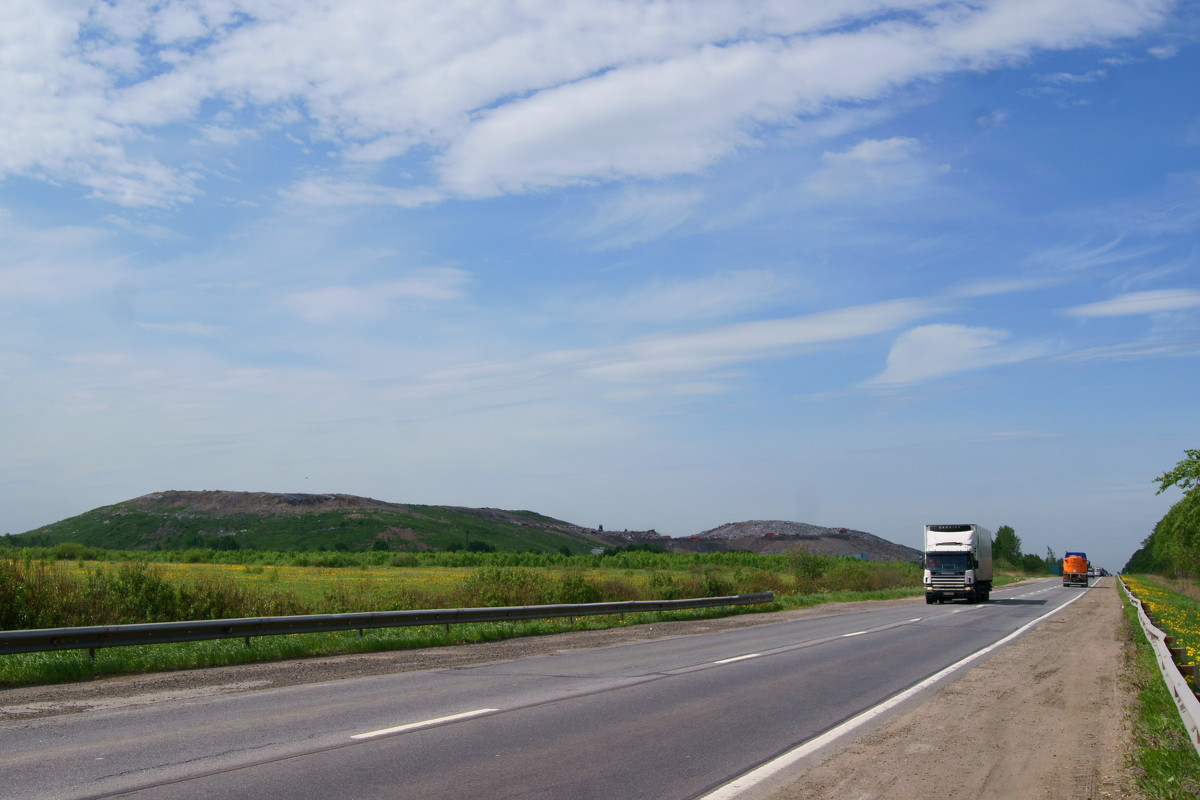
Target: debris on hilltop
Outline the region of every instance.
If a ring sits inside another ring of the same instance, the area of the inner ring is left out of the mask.
[[[799,546],[818,555],[853,556],[872,561],[915,561],[921,558],[920,550],[895,543],[864,531],[840,527],[828,527],[799,522],[775,520],[755,520],[725,524],[691,536],[672,540],[670,550],[681,552],[719,552],[729,550],[746,550],[762,553],[782,553]]]
[[[873,561],[918,560],[920,552],[862,531],[787,521],[748,521],[725,524],[692,536],[670,537],[653,530],[615,530],[582,526],[530,511],[398,503],[345,494],[282,493],[206,490],[154,492],[12,537],[12,542],[48,547],[64,541],[114,549],[250,548],[283,550],[342,549],[435,550],[491,546],[510,551],[532,548],[546,551],[597,552],[614,547],[649,546],[670,552],[705,553],[738,550],[762,553],[784,553],[798,546],[820,555],[854,556]]]

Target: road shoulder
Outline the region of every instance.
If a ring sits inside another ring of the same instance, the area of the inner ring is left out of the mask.
[[[801,763],[773,783],[747,795],[748,800],[844,800],[848,798],[925,799],[929,797],[991,797],[1000,800],[1090,800],[1094,798],[1139,798],[1128,753],[1133,692],[1126,678],[1131,650],[1114,578],[1086,591],[1086,595],[911,707]]]

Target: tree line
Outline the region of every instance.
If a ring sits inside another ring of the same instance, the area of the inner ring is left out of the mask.
[[[1156,525],[1153,531],[1142,543],[1142,547],[1133,554],[1123,571],[1128,573],[1161,574],[1169,577],[1200,578],[1200,449],[1187,449],[1185,457],[1174,468],[1155,478],[1159,487],[1157,495],[1174,486],[1184,491],[1182,498],[1174,504]]]
[[[997,529],[993,545],[993,558],[995,562],[995,568],[1032,573],[1046,573],[1049,567],[1058,563],[1058,559],[1048,546],[1046,557],[1030,553],[1022,553],[1022,542],[1012,526],[1004,525]]]

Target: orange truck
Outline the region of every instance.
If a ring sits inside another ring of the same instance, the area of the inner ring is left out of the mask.
[[[1063,559],[1062,566],[1062,579],[1064,587],[1075,585],[1088,586],[1089,563],[1085,553],[1067,551]]]

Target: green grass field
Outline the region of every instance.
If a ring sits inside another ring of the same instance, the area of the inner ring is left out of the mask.
[[[137,554],[104,553],[105,560],[59,559],[53,551],[28,549],[0,556],[0,629],[10,630],[186,620],[413,609],[482,607],[705,597],[774,591],[774,609],[845,600],[893,597],[920,593],[919,572],[915,566],[800,554],[794,557],[740,553],[689,555],[644,552],[622,553],[610,558],[481,553],[404,555],[372,554],[313,554],[320,563],[339,566],[299,566],[306,554],[226,554],[234,563],[214,563],[210,558],[149,563]],[[78,679],[95,676],[364,650],[393,649],[545,633],[569,628],[564,619],[522,623],[380,630],[359,637],[355,633],[258,637],[248,647],[238,640],[99,649],[92,660],[84,650],[0,656],[0,686]],[[579,617],[573,627],[604,627],[663,619],[663,614],[603,618]],[[668,613],[673,619],[743,613],[763,606]],[[465,564],[444,563],[452,558]]]

